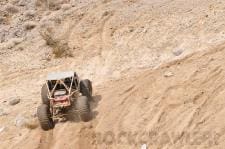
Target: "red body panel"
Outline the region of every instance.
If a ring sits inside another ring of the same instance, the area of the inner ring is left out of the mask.
[[[53,106],[57,107],[61,107],[64,106],[62,107],[70,106],[70,101],[69,96],[60,96],[53,99]]]

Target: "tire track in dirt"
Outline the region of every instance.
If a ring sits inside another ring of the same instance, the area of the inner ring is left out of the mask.
[[[87,126],[87,124],[81,128],[80,129],[78,133],[78,140],[77,142],[78,148],[90,148],[97,149],[97,145],[96,147],[97,141],[96,134],[93,126],[93,122],[89,123]]]
[[[48,132],[44,131],[41,130],[41,134],[40,141],[38,145],[38,149],[49,149],[52,145],[53,141],[52,143],[53,140],[53,135],[54,137],[53,132],[53,130],[47,131]]]

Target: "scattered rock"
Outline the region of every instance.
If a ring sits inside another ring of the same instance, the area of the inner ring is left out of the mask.
[[[11,4],[7,4],[5,7],[5,11],[12,14],[18,13],[19,11],[18,7]]]
[[[63,4],[63,1],[50,0],[48,3],[49,9],[55,11],[60,9],[62,4]]]
[[[183,52],[185,50],[181,49],[176,49],[172,51],[173,55],[178,56],[180,56]]]
[[[61,9],[65,11],[70,9],[71,8],[73,7],[69,4],[63,4],[61,7]]]
[[[20,127],[25,127],[29,129],[34,129],[38,127],[38,123],[37,119],[31,118],[27,118],[21,115],[17,115],[15,119],[15,123],[14,121],[15,126]]]
[[[29,10],[24,13],[25,16],[30,18],[35,16],[36,12],[33,10]]]
[[[18,3],[19,6],[26,6],[26,2],[27,4],[26,0],[20,0]]]
[[[146,95],[142,98],[147,99],[150,97],[147,95]]]
[[[20,115],[17,115],[15,119],[15,126],[20,127],[25,126],[26,122],[26,118]]]
[[[21,43],[24,39],[22,38],[11,38],[11,39],[6,42],[5,42],[1,44],[0,45],[0,50],[7,49],[11,49],[15,47],[17,45]]]
[[[13,33],[14,38],[22,37],[24,34],[24,30],[22,28],[18,28],[14,30]]]
[[[0,109],[0,116],[4,116],[10,114],[8,112],[4,111],[4,109]]]
[[[141,149],[147,149],[147,145],[145,144],[144,143],[141,147]]]
[[[173,72],[169,71],[167,71],[164,73],[164,77],[170,77],[174,76]]]
[[[13,42],[15,46],[16,45],[20,44],[23,40],[23,38],[13,38],[12,37],[11,42]]]
[[[23,47],[20,47],[16,48],[16,51],[23,51],[25,49]]]
[[[20,98],[14,98],[13,100],[12,98],[9,102],[9,105],[15,105],[19,103],[20,102]]]
[[[85,126],[85,128],[89,129],[93,128],[93,125],[90,123],[86,123]]]
[[[5,129],[5,127],[0,127],[0,133],[2,133]]]
[[[109,11],[105,11],[102,15],[103,17],[106,16],[107,16],[111,13]]]
[[[132,27],[128,27],[128,31],[131,32],[135,31],[134,30],[134,28]]]
[[[36,25],[36,22],[30,21],[28,23],[27,21],[24,25],[25,29],[27,30],[31,30],[36,27],[37,23]]]
[[[10,3],[13,5],[17,5],[19,1],[20,0],[10,0]]]
[[[9,41],[5,43],[1,45],[3,46],[0,46],[0,49],[10,49],[14,47],[15,45],[15,43],[14,42],[10,40],[11,41]]]

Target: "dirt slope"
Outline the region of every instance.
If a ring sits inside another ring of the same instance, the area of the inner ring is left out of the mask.
[[[0,148],[11,148],[64,149],[77,148],[81,149],[98,148],[138,148],[145,143],[151,148],[224,148],[224,104],[223,96],[225,92],[224,57],[225,53],[224,34],[225,25],[224,12],[225,4],[223,0],[198,0],[194,1],[180,0],[102,0],[79,0],[58,2],[54,8],[47,8],[44,2],[37,5],[36,1],[27,1],[5,0],[0,2],[0,20],[0,83]],[[84,78],[92,78],[94,85],[94,100],[92,104],[93,120],[87,123],[79,122],[67,122],[57,124],[54,130],[46,132],[41,130],[35,117],[36,109],[40,102],[40,88],[48,72],[68,70],[68,69],[76,71]],[[47,31],[56,42],[55,46],[50,44],[42,34]],[[14,106],[9,106],[8,101],[15,98],[21,98],[20,103]],[[55,53],[61,45],[64,53],[57,58]],[[35,24],[34,28],[26,30],[27,23],[31,25]],[[16,8],[6,4],[13,3]],[[6,11],[10,15],[5,15]]]
[[[225,124],[224,117],[225,112],[224,108],[225,78],[225,62],[223,56],[225,53],[225,45],[222,44],[207,51],[190,55],[183,59],[165,65],[153,71],[152,70],[143,72],[141,75],[134,74],[132,77],[111,82],[105,83],[105,85],[97,87],[95,94],[95,104],[93,110],[96,116],[90,123],[75,123],[69,122],[62,124],[58,124],[54,130],[47,132],[43,132],[38,129],[30,131],[28,136],[26,136],[10,147],[14,148],[20,145],[24,148],[34,147],[35,148],[132,148],[138,148],[145,142],[152,148],[223,148],[224,144],[224,128]],[[175,75],[165,78],[164,74],[169,71]],[[129,133],[134,135],[134,142],[129,142]],[[108,140],[103,141],[105,136],[109,130]],[[154,132],[156,135],[149,134],[145,135],[150,132]],[[189,134],[192,138],[189,140],[187,139]],[[113,140],[111,134],[116,135]],[[123,133],[122,137],[117,136]],[[135,132],[137,135],[135,139]]]
[[[88,124],[80,124],[83,126],[74,126],[71,124],[66,124],[66,126],[59,126],[51,132],[53,141],[50,147],[55,148],[76,146],[79,148],[107,148],[106,145],[110,148],[140,148],[142,141],[151,145],[149,148],[202,148],[223,148],[224,144],[224,128],[225,124],[224,118],[225,110],[224,110],[225,76],[224,72],[225,64],[223,56],[225,53],[225,45],[222,44],[206,52],[194,54],[183,59],[165,65],[154,71],[147,71],[139,75],[134,75],[133,77],[108,83],[109,85],[99,87],[96,94],[101,93],[101,99],[95,111],[98,111],[97,118]],[[109,136],[108,141],[102,142],[100,137],[93,134],[100,133],[105,134],[108,130],[116,136],[114,140]],[[138,134],[133,143],[129,142],[128,133],[134,134]],[[147,137],[141,133],[147,133],[152,131],[159,135],[155,137],[150,135]],[[169,71],[175,75],[167,78],[163,75]],[[59,141],[61,137],[70,140],[68,144],[63,141]],[[71,129],[77,131],[67,134],[63,134],[63,131],[70,132]],[[118,137],[119,134],[124,134],[122,138]],[[189,134],[191,139],[187,140]],[[139,138],[141,136],[146,138]]]

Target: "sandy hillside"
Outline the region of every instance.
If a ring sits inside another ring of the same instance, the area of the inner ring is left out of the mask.
[[[0,140],[1,148],[17,148],[21,149],[28,148],[46,149],[77,148],[81,149],[98,148],[138,148],[145,143],[151,148],[221,148],[225,145],[224,138],[225,125],[224,114],[225,74],[224,70],[225,40],[225,2],[221,0],[197,0],[193,1],[183,0],[70,0],[64,1],[54,0],[0,0],[0,7]],[[64,70],[74,70],[83,78],[90,78],[94,84],[94,100],[92,104],[93,119],[89,122],[66,122],[57,124],[53,131],[43,132],[37,123],[36,108],[41,103],[40,96],[40,89],[48,72]],[[19,99],[19,104],[11,105],[10,101]]]

